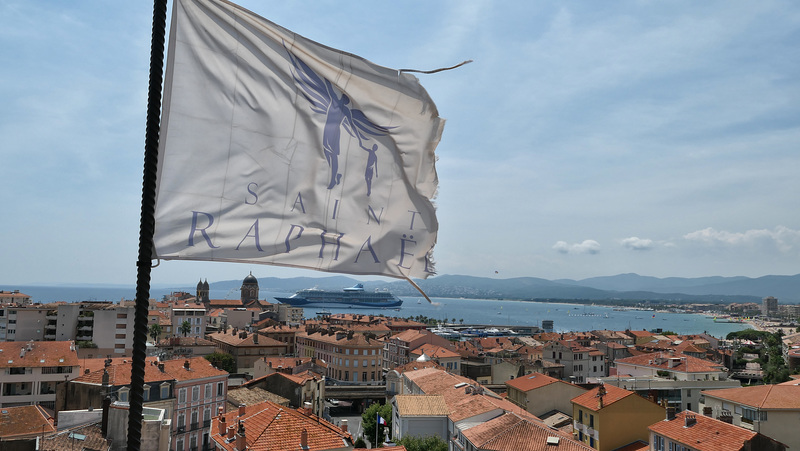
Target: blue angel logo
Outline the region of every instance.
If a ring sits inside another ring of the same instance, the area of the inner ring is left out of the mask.
[[[341,180],[342,175],[339,170],[340,141],[342,127],[351,136],[357,138],[360,147],[368,153],[365,171],[365,181],[368,197],[371,193],[373,175],[377,177],[377,144],[368,145],[371,138],[366,135],[377,136],[385,136],[393,127],[387,127],[378,125],[370,121],[361,110],[354,108],[351,104],[351,99],[343,92],[338,95],[339,90],[335,89],[329,81],[320,76],[287,49],[288,54],[294,68],[293,77],[298,86],[302,89],[301,93],[309,102],[313,112],[325,115],[325,124],[323,129],[322,142],[323,152],[330,169],[330,177],[328,189],[334,188]]]

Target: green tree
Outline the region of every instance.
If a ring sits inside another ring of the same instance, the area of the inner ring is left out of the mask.
[[[390,431],[391,429],[392,409],[390,404],[382,405],[378,403],[374,403],[368,407],[362,415],[362,421],[361,425],[365,439],[373,443],[373,447],[377,447],[378,445],[374,443],[376,439],[377,416],[379,415],[387,422],[386,426],[378,428],[378,444],[385,442],[385,436],[384,432],[387,427]]]
[[[215,352],[204,356],[210,363],[216,367],[229,373],[235,373],[237,369],[235,360],[233,356],[229,354],[221,352]]]
[[[154,343],[156,343],[158,339],[162,332],[162,327],[157,323],[150,325],[149,331],[149,335]]]
[[[185,338],[191,331],[191,324],[188,320],[184,320],[184,321],[181,325],[179,330],[184,336]]]
[[[407,451],[448,451],[448,444],[440,438],[435,436],[417,437],[407,435],[396,442],[396,443],[405,447]]]

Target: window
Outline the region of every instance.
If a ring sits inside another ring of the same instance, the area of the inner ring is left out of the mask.
[[[358,349],[354,349],[353,352],[354,355],[358,355],[359,354],[359,350]]]
[[[208,384],[206,384],[205,387],[204,398],[209,399],[212,397],[212,387],[210,383]]]
[[[194,402],[199,400],[199,394],[200,390],[199,386],[193,386],[192,389],[192,401]]]
[[[362,372],[362,381],[367,381],[367,372]]]
[[[184,451],[184,440],[183,438],[179,438],[176,443],[176,451]]]
[[[129,396],[129,389],[128,387],[124,387],[120,389],[118,393],[119,399],[122,402],[128,402]]]
[[[362,365],[363,367],[367,367],[368,365],[368,360],[366,359],[364,359]]]
[[[145,401],[149,401],[150,397],[150,385],[145,384],[143,387],[143,400]]]
[[[165,399],[169,398],[169,388],[170,388],[168,383],[162,383],[160,387],[160,393],[161,399]]]
[[[664,437],[658,435],[654,435],[654,451],[665,451],[665,441]]]
[[[177,427],[180,428],[185,426],[185,414],[182,412],[181,411],[178,415]]]
[[[589,427],[593,428],[594,426],[594,418],[593,414],[589,414]]]
[[[223,396],[224,394],[223,382],[218,382],[217,385],[217,396]]]
[[[767,411],[759,411],[743,407],[742,410],[742,421],[752,424],[755,421],[767,421]]]
[[[579,410],[578,422],[581,423],[583,423],[583,411],[581,410]]]
[[[182,388],[179,390],[178,401],[180,403],[185,403],[186,401],[186,388]]]

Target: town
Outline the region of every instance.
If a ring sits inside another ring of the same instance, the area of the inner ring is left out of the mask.
[[[303,308],[260,299],[258,281],[251,273],[243,279],[239,299],[210,299],[208,281],[199,281],[195,293],[176,292],[149,303],[141,450],[168,451],[272,449],[345,450],[380,447],[387,449],[504,450],[780,450],[800,448],[800,436],[794,429],[800,404],[800,332],[780,326],[782,320],[798,318],[797,306],[780,306],[774,297],[766,297],[761,304],[727,305],[727,320],[746,318],[758,327],[716,338],[708,334],[677,335],[669,331],[625,330],[552,331],[552,324],[521,330],[484,329],[462,324],[433,324],[422,318],[401,318],[361,313],[307,315]],[[131,385],[134,301],[94,301],[41,304],[19,291],[1,291],[0,296],[0,395],[0,448],[18,450],[125,449]]]

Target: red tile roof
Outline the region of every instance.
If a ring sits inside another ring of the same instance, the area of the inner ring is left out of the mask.
[[[762,409],[775,409],[800,410],[800,385],[795,385],[791,384],[787,385],[780,384],[778,385],[763,385],[713,390],[706,390],[701,393],[709,397],[722,399],[741,404]]]
[[[10,407],[5,407],[0,410],[0,438],[7,440],[15,438],[48,434],[56,432],[51,417],[44,412],[39,406],[34,405],[30,406]]]
[[[541,373],[532,373],[532,374],[520,377],[510,380],[505,383],[508,386],[519,390],[523,392],[527,392],[553,383],[562,382],[562,381]]]
[[[79,365],[76,349],[72,341],[53,341],[21,342],[0,342],[0,368],[23,367],[77,366]]]
[[[572,402],[593,411],[597,411],[601,410],[599,403],[599,391],[602,386],[605,389],[606,393],[602,398],[603,402],[603,409],[616,402],[629,396],[635,396],[635,393],[609,384],[600,386],[596,387],[572,399]]]
[[[550,451],[556,449],[560,451],[589,451],[593,449],[574,440],[571,435],[551,428],[538,421],[511,413],[508,413],[468,429],[463,433],[464,437],[477,448],[482,450],[503,451]],[[548,444],[547,439],[557,440],[557,446]]]
[[[677,414],[674,419],[661,421],[650,426],[649,430],[668,439],[682,444],[694,450],[703,451],[723,451],[740,450],[746,442],[755,437],[757,433],[725,422],[701,415],[692,415],[696,422],[690,426],[686,426],[686,411]]]
[[[244,425],[247,448],[253,451],[284,450],[300,450],[301,434],[303,430],[307,431],[307,451],[312,451],[345,448],[352,442],[351,436],[332,424],[313,415],[305,415],[293,409],[286,408],[269,401],[247,407],[244,415],[239,418],[237,410],[222,414],[226,421],[226,425],[238,427],[238,420],[242,420]],[[212,421],[212,438],[218,447],[230,451],[235,451],[236,440],[229,442],[219,434],[219,416]]]
[[[722,364],[684,354],[674,354],[663,352],[656,352],[654,353],[642,354],[615,360],[617,365],[624,364],[629,364],[649,367],[662,370],[666,370],[685,373],[696,373],[719,372],[724,368]],[[680,359],[673,362],[669,359]]]
[[[188,359],[180,359],[163,361],[164,368],[163,372],[159,369],[156,358],[147,358],[145,368],[145,382],[154,382],[170,380],[184,381],[217,376],[228,376],[227,372],[215,368],[209,361],[202,357],[195,357]],[[116,363],[112,362],[108,369],[110,386],[122,386],[131,384],[131,370],[132,364],[131,359],[125,359]],[[92,362],[87,361],[86,368],[90,370],[89,374],[85,373],[72,381],[93,384],[101,384],[104,371],[103,359],[88,359]],[[184,368],[188,361],[190,368]]]

